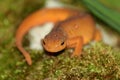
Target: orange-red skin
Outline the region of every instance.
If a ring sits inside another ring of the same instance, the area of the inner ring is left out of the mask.
[[[74,50],[72,54],[72,56],[77,56],[81,55],[81,53],[83,45],[87,44],[88,43],[92,40],[99,41],[101,39],[101,35],[100,34],[96,28],[95,22],[94,21],[91,15],[90,15],[86,13],[82,14],[81,14],[70,18],[65,20],[65,21],[58,23],[48,35],[47,34],[43,40],[43,46],[45,49],[46,50],[50,52],[54,52],[52,53],[60,51],[66,48],[74,48]]]
[[[75,10],[68,9],[64,8],[53,8],[49,9],[45,8],[47,9],[42,9],[38,11],[37,11],[26,18],[21,24],[18,28],[16,34],[16,45],[17,47],[21,52],[24,56],[28,64],[31,65],[32,63],[32,62],[31,58],[28,52],[23,48],[22,43],[23,38],[28,31],[32,28],[38,25],[40,25],[44,24],[48,22],[51,22],[56,23],[60,21],[65,21],[63,22],[62,22],[52,30],[53,34],[47,34],[51,36],[58,33],[54,30],[58,27],[60,27],[63,33],[65,32],[66,35],[67,33],[67,39],[64,46],[57,47],[55,50],[51,51],[51,49],[47,47],[50,46],[51,48],[61,43],[61,40],[57,37],[48,38],[42,39],[47,42],[47,45],[43,45],[44,48],[48,51],[52,52],[56,52],[62,49],[67,48],[75,48],[75,52],[73,52],[73,56],[76,55],[80,55],[78,54],[82,52],[81,51],[82,45],[86,44],[92,40],[95,36],[95,34],[94,36],[96,30],[94,21],[90,15],[88,14],[80,13],[79,11]],[[58,34],[59,36],[64,38],[62,34],[62,33]],[[78,18],[76,17],[73,21],[71,17],[75,18],[73,17],[76,16],[78,16]],[[80,45],[75,45],[76,43]],[[68,27],[71,26],[72,24],[72,27]],[[75,23],[76,25],[73,24]],[[77,32],[76,30],[77,28]],[[82,16],[84,17],[81,17]],[[99,37],[98,38],[99,40]]]
[[[23,20],[23,21],[18,28],[16,32],[16,37],[15,37],[17,49],[18,48],[24,56],[28,64],[31,65],[32,63],[32,61],[28,52],[23,48],[22,44],[23,38],[28,31],[32,28],[38,25],[41,25],[48,22],[52,22],[55,23],[59,21],[62,21],[68,18],[69,17],[79,14],[77,13],[80,13],[75,10],[60,8],[54,8],[48,9],[50,8],[44,8],[46,9],[42,9],[37,11],[33,13]]]

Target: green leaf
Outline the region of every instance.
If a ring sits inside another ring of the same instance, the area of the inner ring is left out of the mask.
[[[83,0],[83,2],[88,8],[88,10],[89,8],[92,13],[93,11],[93,14],[97,16],[99,18],[105,22],[112,28],[119,32],[120,32],[120,13],[119,13],[116,11],[109,8],[108,8],[97,0]]]

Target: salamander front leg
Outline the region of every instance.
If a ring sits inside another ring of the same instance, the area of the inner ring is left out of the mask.
[[[78,36],[79,37],[70,38],[72,39],[67,40],[67,48],[74,48],[74,51],[72,55],[71,54],[72,58],[74,56],[80,56],[81,54],[83,43],[83,38]]]
[[[102,36],[100,31],[97,29],[96,30],[94,37],[94,41],[96,41],[97,42],[102,40]]]

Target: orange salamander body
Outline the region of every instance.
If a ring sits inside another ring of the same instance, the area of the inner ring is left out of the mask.
[[[75,49],[72,55],[72,56],[76,56],[80,55],[82,48],[83,45],[89,43],[91,40],[96,39],[94,40],[99,40],[101,39],[99,31],[96,29],[94,20],[93,19],[90,15],[86,13],[82,13],[76,10],[69,9],[65,8],[53,8],[47,9],[43,9],[36,12],[26,18],[19,27],[16,34],[16,44],[17,48],[21,51],[25,58],[28,64],[31,65],[32,63],[32,61],[28,52],[23,48],[22,43],[23,38],[26,33],[32,28],[38,25],[41,25],[46,23],[49,22],[57,23],[51,32],[47,35],[45,37],[42,41],[43,47],[49,52],[57,52],[62,50],[66,48],[73,48]],[[56,22],[60,22],[58,23]]]

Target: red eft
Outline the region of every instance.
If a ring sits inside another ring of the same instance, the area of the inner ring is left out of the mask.
[[[45,50],[47,50],[49,52],[57,52],[62,50],[66,48],[74,48],[74,52],[73,52],[72,56],[79,56],[81,54],[82,46],[88,43],[92,40],[96,40],[97,41],[101,39],[101,37],[100,32],[96,29],[95,25],[96,26],[94,21],[90,14],[82,12],[78,12],[80,11],[64,8],[44,8],[46,9],[42,9],[38,11],[37,11],[26,18],[21,24],[18,28],[17,30],[15,40],[16,38],[16,45],[17,47],[21,52],[24,56],[28,64],[31,65],[32,63],[32,61],[30,56],[28,52],[23,48],[22,44],[23,38],[28,31],[32,28],[38,25],[40,25],[44,24],[48,22],[51,22],[56,23],[56,24],[52,31],[47,35],[45,37],[42,41],[42,44]]]

